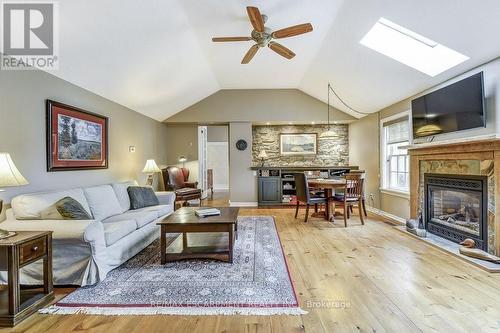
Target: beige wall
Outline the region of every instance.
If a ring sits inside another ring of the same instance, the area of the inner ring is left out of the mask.
[[[154,158],[159,165],[166,164],[167,152],[165,145],[167,134],[166,125],[156,121],[56,77],[45,72],[36,70],[25,71],[0,71],[0,151],[9,152],[20,171],[31,183],[25,187],[7,188],[5,192],[0,192],[0,197],[8,201],[17,194],[107,183],[135,179],[144,184],[146,176],[141,172],[147,158]],[[102,170],[46,172],[45,99],[51,99],[109,117],[109,168]],[[128,146],[136,146],[136,153],[130,153]]]
[[[228,126],[207,126],[207,142],[227,142],[228,140]]]
[[[321,101],[310,96],[296,89],[243,89],[241,90],[221,90],[188,108],[167,119],[167,123],[177,122],[184,123],[238,122],[294,121],[299,122],[326,121],[327,105]],[[337,121],[351,121],[355,118],[331,107],[330,112],[331,119]]]
[[[246,203],[257,203],[257,179],[254,171],[250,170],[252,163],[252,124],[247,122],[243,123],[229,123],[229,171],[230,199],[231,203],[243,202]],[[248,147],[245,151],[240,151],[236,149],[236,143],[239,139],[243,139],[247,141]]]
[[[349,125],[349,164],[359,166],[360,170],[366,170],[366,175],[365,185],[366,199],[369,205],[380,209],[379,186],[379,139],[378,114],[376,113],[367,116]],[[370,199],[370,194],[373,194],[373,199]]]
[[[188,161],[198,161],[198,129],[197,125],[178,125],[169,124],[167,127],[166,146],[168,151],[167,162],[168,165],[175,165],[179,163],[178,160],[179,156],[183,155],[187,157]]]
[[[189,181],[198,181],[199,166],[198,159],[198,126],[194,124],[185,125],[183,124],[168,124],[165,145],[168,152],[167,161],[167,166],[183,166],[178,161],[179,156],[183,155],[187,157],[188,161],[184,165],[190,172]]]
[[[381,210],[383,211],[401,218],[408,219],[410,218],[410,203],[409,198],[406,197],[404,198],[393,194],[381,193]]]

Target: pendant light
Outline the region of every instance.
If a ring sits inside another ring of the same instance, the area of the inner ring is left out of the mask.
[[[332,139],[339,136],[331,129],[330,120],[330,91],[331,87],[329,82],[328,84],[327,111],[327,123],[328,127],[327,131],[321,133],[319,137],[321,139]]]

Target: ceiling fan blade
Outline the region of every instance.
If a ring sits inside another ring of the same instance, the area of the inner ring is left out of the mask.
[[[264,32],[264,22],[260,12],[258,8],[249,6],[248,8],[247,6],[247,12],[251,23],[254,29],[259,32]]]
[[[304,23],[306,24],[301,24],[293,26],[278,30],[272,33],[272,37],[276,39],[290,37],[310,32],[314,29],[310,23]]]
[[[250,37],[215,37],[211,39],[214,42],[230,42],[245,41],[249,41],[253,39]]]
[[[295,55],[295,53],[289,49],[278,43],[274,42],[270,42],[268,45],[271,49],[280,55],[288,59],[292,59]]]
[[[241,62],[241,64],[248,64],[257,52],[259,48],[260,47],[256,44],[257,45],[253,45],[247,52]]]

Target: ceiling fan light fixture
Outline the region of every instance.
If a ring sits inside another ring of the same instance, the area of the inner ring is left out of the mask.
[[[265,26],[268,19],[266,15],[260,13],[260,10],[256,7],[248,6],[247,11],[248,17],[253,28],[250,37],[213,37],[212,42],[227,42],[250,41],[254,41],[255,43],[247,52],[240,64],[248,64],[256,54],[259,48],[269,47],[272,51],[289,60],[295,57],[295,53],[281,44],[272,40],[295,36],[307,33],[313,31],[313,27],[310,23],[306,23],[288,27],[280,30],[273,31]]]

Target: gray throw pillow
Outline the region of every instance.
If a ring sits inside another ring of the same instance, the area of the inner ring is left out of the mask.
[[[61,199],[52,205],[41,211],[41,218],[45,220],[49,219],[54,220],[92,220],[92,217],[78,201],[68,196]]]
[[[127,189],[129,196],[131,205],[131,209],[138,209],[151,206],[159,205],[159,201],[157,197],[152,188],[148,187],[133,186],[129,186]]]

